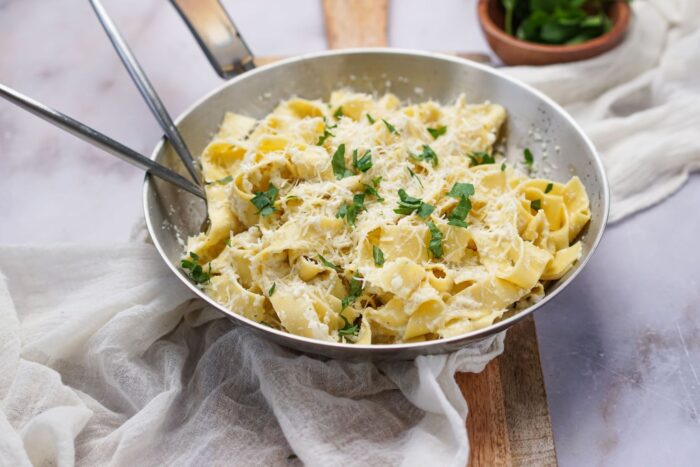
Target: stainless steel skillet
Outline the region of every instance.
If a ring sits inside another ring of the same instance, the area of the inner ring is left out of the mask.
[[[608,215],[609,193],[603,166],[593,145],[573,119],[558,105],[538,91],[486,66],[445,55],[392,49],[353,49],[309,54],[250,70],[252,58],[227,16],[216,9],[193,7],[192,2],[180,2],[180,11],[219,74],[225,77],[236,76],[198,101],[175,120],[192,153],[199,155],[216,131],[227,110],[259,118],[264,117],[282,100],[295,96],[311,99],[328,98],[331,92],[341,87],[349,87],[356,91],[382,94],[390,91],[403,100],[420,101],[430,99],[445,103],[451,102],[463,92],[471,102],[491,101],[505,106],[509,115],[505,131],[507,158],[514,163],[521,161],[523,148],[529,147],[535,155],[535,173],[563,182],[575,174],[581,178],[590,196],[592,219],[582,235],[583,249],[582,258],[567,275],[549,286],[544,300],[486,328],[453,338],[412,344],[382,345],[356,345],[322,342],[275,330],[247,319],[215,302],[194,285],[178,267],[185,238],[198,232],[206,216],[205,206],[202,201],[167,183],[153,178],[146,178],[143,194],[145,217],[152,240],[163,258],[176,276],[201,298],[242,326],[246,326],[268,339],[293,349],[334,358],[371,359],[410,359],[420,355],[451,352],[504,330],[550,301],[577,276],[589,260],[602,236]],[[183,174],[186,169],[170,145],[163,140],[154,148],[152,159]]]

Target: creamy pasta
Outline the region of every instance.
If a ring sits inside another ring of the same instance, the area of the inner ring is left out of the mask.
[[[405,106],[390,93],[380,98],[348,91],[336,91],[327,103],[296,98],[283,102],[262,121],[228,112],[218,133],[201,155],[210,223],[207,232],[189,238],[182,265],[210,297],[236,313],[277,329],[319,340],[361,344],[414,342],[455,336],[490,325],[510,309],[524,306],[543,297],[545,282],[563,277],[581,255],[581,242],[573,242],[591,217],[586,190],[577,176],[564,183],[530,177],[497,154],[494,147],[507,114],[504,108],[492,103],[470,104],[462,96],[449,106],[431,102]]]

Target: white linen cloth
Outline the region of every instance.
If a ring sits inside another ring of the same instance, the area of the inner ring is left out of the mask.
[[[465,423],[467,407],[453,378],[455,371],[479,371],[503,349],[503,335],[448,356],[421,357],[413,362],[374,364],[324,360],[301,355],[267,342],[233,325],[198,300],[170,274],[150,245],[133,243],[112,247],[45,246],[0,247],[0,465],[16,466],[31,465],[284,465],[301,461],[309,465],[465,465],[469,452]],[[681,185],[691,170],[700,168],[700,79],[700,2],[693,0],[635,1],[633,26],[624,44],[606,55],[584,62],[540,68],[520,67],[505,71],[532,84],[562,103],[581,123],[603,155],[613,192],[612,221],[662,200]]]

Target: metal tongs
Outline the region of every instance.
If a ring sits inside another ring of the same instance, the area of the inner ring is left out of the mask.
[[[35,115],[123,160],[132,164],[203,199],[206,199],[196,164],[185,142],[148,78],[99,0],[89,0],[99,20],[132,79],[165,133],[167,140],[172,146],[185,166],[194,183],[186,178],[96,130],[60,112],[30,98],[0,83],[0,96]],[[239,56],[251,57],[251,59],[230,64],[230,68],[223,66],[222,57],[213,56],[208,52],[207,56],[224,79],[243,70],[253,68],[252,56],[244,42],[240,41],[236,46],[245,48],[245,54]],[[224,24],[233,24],[229,17],[217,2],[207,2],[199,7],[214,8],[216,14],[225,16]],[[171,0],[184,18],[183,9],[193,6],[187,4],[189,0]],[[188,21],[188,25],[196,34],[201,43],[205,39],[195,30],[196,26]],[[207,52],[217,49],[210,47]]]

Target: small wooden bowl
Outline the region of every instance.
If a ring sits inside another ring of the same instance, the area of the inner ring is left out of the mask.
[[[509,35],[504,30],[504,11],[499,0],[479,0],[478,7],[478,13],[480,24],[490,46],[506,65],[544,65],[588,59],[610,50],[621,42],[628,27],[631,13],[629,5],[623,0],[614,1],[609,8],[608,13],[613,23],[611,30],[603,35],[583,43],[575,45],[549,45],[525,41]]]

